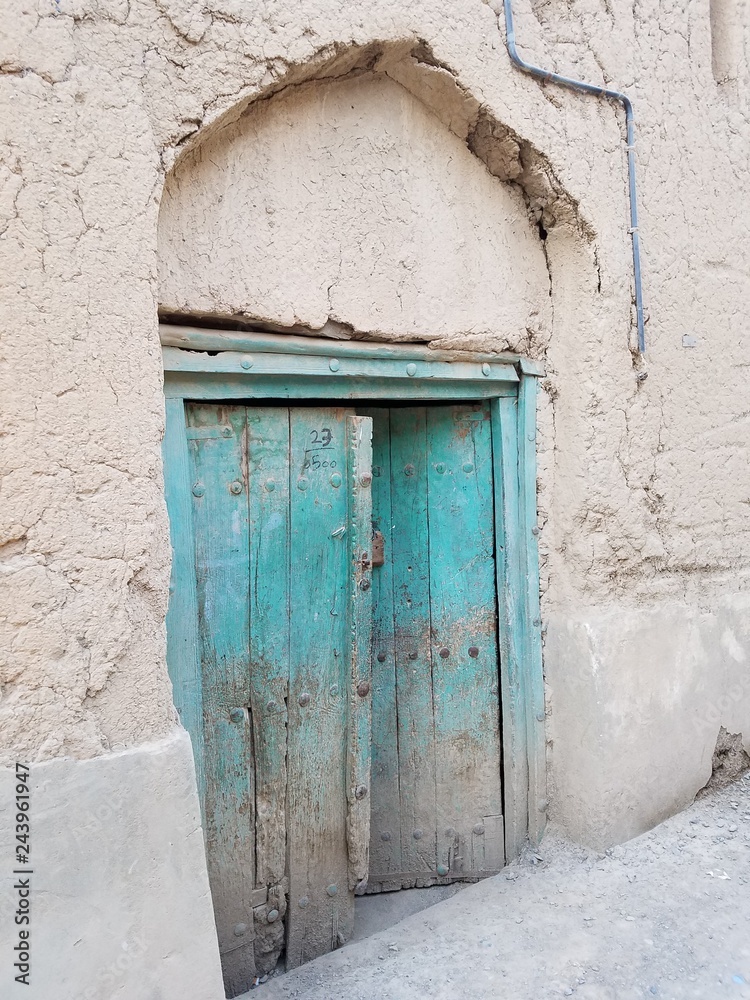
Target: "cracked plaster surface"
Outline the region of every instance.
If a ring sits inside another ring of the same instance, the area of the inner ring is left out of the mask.
[[[181,160],[166,186],[160,217],[160,305],[167,313],[250,317],[319,331],[330,319],[372,339],[429,340],[438,348],[458,337],[526,353],[534,335],[543,345],[549,330],[549,278],[536,229],[531,226],[519,187],[498,183],[460,139],[444,128],[425,107],[386,75],[306,85],[260,103]]]
[[[163,408],[157,326],[159,205],[167,169],[186,170],[189,159],[289,100],[284,93],[253,110],[252,101],[304,83],[320,101],[321,87],[365,86],[364,82],[305,83],[355,73],[379,74],[382,99],[396,107],[407,90],[414,122],[435,121],[409,153],[436,177],[425,150],[456,148],[452,169],[496,205],[479,224],[512,288],[508,297],[476,302],[482,336],[441,321],[413,296],[403,317],[395,284],[386,282],[354,317],[344,287],[312,281],[311,321],[332,313],[385,338],[415,336],[459,346],[505,347],[536,309],[540,336],[532,346],[548,365],[539,405],[539,496],[545,617],[588,606],[635,609],[672,602],[710,614],[723,593],[745,590],[750,554],[746,381],[750,227],[747,211],[748,89],[721,87],[714,79],[706,4],[642,6],[621,0],[517,4],[517,35],[522,52],[539,63],[628,89],[636,108],[642,240],[648,315],[647,380],[636,382],[632,355],[631,282],[621,115],[615,107],[524,78],[510,66],[494,9],[478,0],[454,0],[447,6],[379,0],[360,9],[330,1],[180,4],[172,0],[5,0],[0,55],[0,245],[3,413],[1,571],[4,617],[0,671],[0,722],[5,746],[28,756],[90,756],[161,735],[174,723],[163,650],[169,551],[160,462]],[[281,286],[268,318],[284,322],[298,309],[292,287]],[[202,309],[222,300],[197,271],[193,297]],[[501,250],[515,224],[523,251],[518,260]],[[240,304],[269,302],[269,287],[249,287]],[[540,219],[548,232],[543,246],[533,224]],[[682,347],[684,333],[697,337],[697,349]]]

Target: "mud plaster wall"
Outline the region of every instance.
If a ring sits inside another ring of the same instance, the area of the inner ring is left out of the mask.
[[[166,185],[161,211],[159,237],[160,307],[170,313],[245,317],[319,330],[331,321],[360,336],[410,340],[432,334],[432,343],[443,344],[462,334],[497,343],[499,330],[512,342],[549,334],[549,278],[539,234],[530,222],[521,189],[497,182],[463,141],[385,73],[290,88],[277,97],[251,105],[239,120],[220,130],[181,161]]]
[[[251,101],[311,79],[370,68],[409,91],[507,185],[508,225],[515,225],[521,197],[549,232],[543,248],[528,242],[528,287],[498,299],[472,298],[472,329],[446,326],[455,344],[517,346],[547,358],[540,403],[539,488],[553,816],[584,836],[618,837],[684,803],[706,779],[719,724],[750,734],[746,597],[749,552],[746,394],[748,269],[747,158],[749,139],[746,65],[718,84],[713,75],[708,3],[654,6],[647,11],[623,2],[516,4],[519,45],[539,63],[626,88],[635,102],[648,327],[647,381],[637,383],[631,351],[631,287],[621,120],[616,108],[531,81],[510,67],[493,9],[477,0],[400,4],[273,3],[25,2],[8,3],[0,53],[3,144],[0,171],[4,442],[2,566],[4,625],[0,730],[9,755],[89,757],[159,736],[175,725],[163,650],[169,555],[159,455],[163,418],[157,326],[157,227],[165,171],[243,113]],[[399,326],[390,285],[375,317],[349,312],[344,321],[379,333],[415,337],[417,317]],[[531,303],[541,249],[548,264],[552,301]],[[313,274],[307,315],[317,324],[328,308]],[[194,288],[196,310],[215,297],[205,283]],[[283,323],[297,307],[287,297],[273,306]],[[537,337],[520,330],[535,307]],[[234,306],[219,288],[212,309]],[[642,787],[648,794],[632,799],[622,789]],[[181,310],[191,302],[171,289]],[[420,336],[435,337],[434,319]]]

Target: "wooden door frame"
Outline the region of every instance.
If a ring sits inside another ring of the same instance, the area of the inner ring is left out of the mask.
[[[506,860],[517,857],[528,837],[535,845],[541,840],[546,820],[545,717],[539,588],[536,494],[536,381],[544,372],[540,364],[515,355],[438,351],[425,346],[326,340],[282,334],[214,330],[161,324],[167,423],[163,445],[165,488],[169,510],[177,513],[169,520],[173,555],[167,630],[167,663],[175,690],[190,691],[186,704],[176,706],[186,729],[200,735],[202,722],[201,682],[190,479],[185,422],[185,402],[203,400],[406,400],[428,404],[456,400],[489,399],[491,412],[495,499],[495,517]],[[202,747],[199,735],[194,746],[199,791],[203,799]]]

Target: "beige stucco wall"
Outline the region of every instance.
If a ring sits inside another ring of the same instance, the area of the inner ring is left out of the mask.
[[[737,282],[710,200],[718,189],[714,161],[686,162],[678,134],[670,147],[669,122],[654,114],[662,134],[655,142],[648,130],[648,89],[638,101],[649,348],[645,364],[629,352],[631,281],[622,150],[615,109],[554,91],[554,116],[531,120],[527,109],[539,91],[533,89],[501,112],[469,92],[458,70],[448,71],[425,47],[394,44],[332,62],[317,81],[290,85],[268,99],[241,105],[180,156],[165,186],[159,227],[160,307],[167,315],[244,319],[344,336],[428,340],[432,345],[513,349],[545,359],[548,371],[540,401],[539,476],[551,815],[577,837],[604,845],[633,835],[689,802],[710,775],[712,750],[721,723],[750,737],[744,581],[742,540],[750,479],[744,467],[743,405],[727,369],[741,361]],[[716,115],[740,106],[738,94],[705,78]],[[666,172],[681,179],[662,205],[649,189],[663,190]],[[670,74],[707,69],[694,56],[692,65],[673,58]],[[730,318],[724,330],[707,317],[724,309]],[[565,123],[566,145],[544,130]],[[705,142],[715,145],[716,127],[705,119]],[[690,228],[682,231],[683,202],[689,204]],[[544,242],[535,223],[540,217],[548,233]],[[653,65],[653,88],[664,69]]]
[[[708,2],[643,10],[621,0],[576,5],[517,2],[517,35],[523,52],[540,63],[626,88],[635,102],[648,345],[645,365],[634,358],[622,112],[612,105],[534,82],[511,67],[493,9],[479,0],[366,4],[148,0],[6,1],[0,43],[0,292],[2,405],[0,734],[5,759],[91,758],[165,738],[176,724],[163,657],[170,552],[159,462],[163,417],[157,308],[210,313],[240,311],[283,325],[295,321],[316,329],[332,316],[337,330],[471,346],[515,346],[545,359],[548,374],[540,392],[539,479],[551,815],[579,837],[604,843],[631,835],[687,801],[707,778],[719,724],[750,737],[746,595],[750,562],[747,373],[750,260],[748,78],[743,52],[712,52]],[[258,224],[241,236],[247,258],[215,240],[232,190],[242,192],[241,217]],[[304,166],[283,129],[307,101],[299,146],[319,153]],[[343,163],[350,195],[360,169],[359,202],[338,203],[327,185]],[[299,233],[280,178],[282,159],[290,161]],[[304,202],[305,167],[328,189]],[[347,137],[361,133],[363,147],[333,142],[333,121]],[[210,200],[217,182],[226,195],[222,211]],[[313,262],[298,244],[315,237]],[[542,243],[534,223],[539,216],[549,236]],[[175,244],[180,224],[191,245]],[[180,184],[196,201],[179,203]]]

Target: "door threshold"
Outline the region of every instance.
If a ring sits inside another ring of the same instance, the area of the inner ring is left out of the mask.
[[[474,883],[466,881],[421,888],[414,888],[359,896],[355,898],[354,917],[354,929],[351,937],[343,947],[359,942],[395,926],[403,920],[450,898]],[[234,1000],[245,1000],[263,996],[253,991],[271,979],[285,976],[283,958],[278,967],[268,975],[258,980],[257,987],[251,987],[251,991],[238,996]]]
[[[397,891],[363,895],[355,898],[354,930],[349,943],[360,941],[372,935],[388,929],[406,918],[447,899],[455,895],[472,883],[468,882],[454,882],[449,884],[420,888],[402,889]]]

